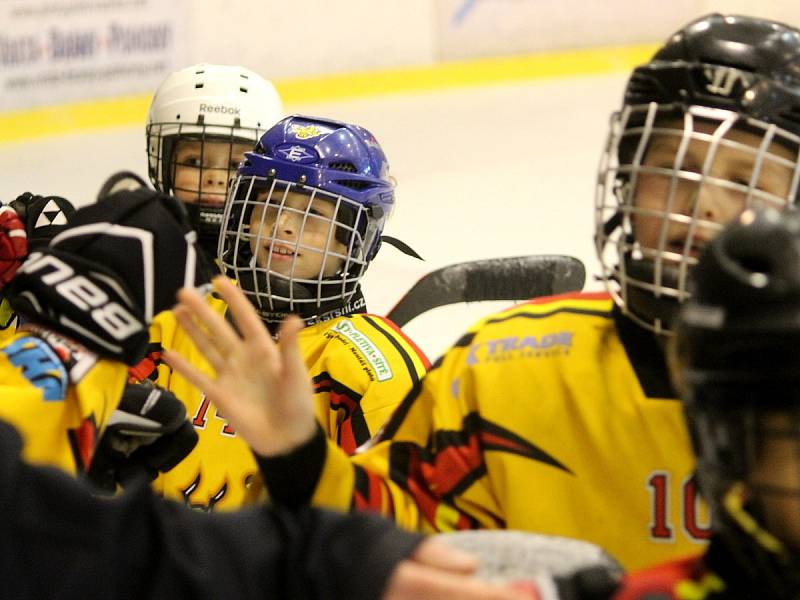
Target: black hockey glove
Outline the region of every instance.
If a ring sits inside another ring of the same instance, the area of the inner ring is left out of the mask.
[[[43,196],[25,192],[9,204],[17,213],[25,226],[30,252],[45,245],[69,223],[75,213],[75,209],[71,203],[63,197],[55,196]]]
[[[186,417],[185,407],[171,392],[147,382],[139,384],[127,384],[118,408],[112,415],[97,448],[87,475],[90,481],[98,488],[113,493],[119,485],[124,487],[137,479],[153,480],[161,472],[169,471],[188,455],[198,442],[198,435]]]
[[[587,567],[570,574],[554,578],[559,600],[607,600],[612,597],[619,587],[622,576],[622,570],[606,565],[596,565]]]

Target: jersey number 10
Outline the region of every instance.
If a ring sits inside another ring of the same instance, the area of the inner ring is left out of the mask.
[[[671,480],[670,474],[666,472],[656,472],[648,478],[647,483],[653,500],[649,533],[653,539],[668,541],[674,539],[674,528],[670,521],[670,508],[669,504]],[[694,477],[690,477],[682,482],[680,491],[681,517],[681,526],[689,538],[695,540],[704,540],[710,537],[710,528],[706,525],[701,525],[699,517],[701,502]]]

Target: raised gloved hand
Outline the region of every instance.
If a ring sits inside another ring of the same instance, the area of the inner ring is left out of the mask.
[[[0,289],[11,281],[28,254],[28,241],[25,226],[14,209],[9,206],[0,206]]]
[[[70,222],[75,212],[73,205],[63,197],[57,196],[43,196],[25,192],[17,197],[10,205],[24,224],[31,252],[40,246],[45,245]]]
[[[161,472],[169,471],[191,452],[198,440],[198,435],[186,417],[185,407],[171,392],[147,382],[137,384],[128,384],[118,407],[109,420],[97,448],[87,475],[90,481],[102,490],[114,492],[118,484],[124,487],[135,479],[146,478],[151,481]]]

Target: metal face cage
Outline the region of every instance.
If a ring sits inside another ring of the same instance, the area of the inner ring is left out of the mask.
[[[324,311],[332,305],[342,305],[352,298],[369,263],[365,253],[379,233],[369,217],[369,208],[346,197],[297,183],[268,177],[239,176],[233,182],[223,217],[223,228],[219,239],[218,256],[223,271],[238,281],[241,288],[266,322],[278,322],[284,313],[295,313],[307,318]]]
[[[681,303],[689,297],[688,276],[704,246],[731,220],[745,209],[756,206],[771,206],[781,209],[795,201],[800,173],[800,137],[772,124],[745,117],[736,112],[700,106],[649,103],[641,105],[626,105],[622,111],[612,115],[610,131],[599,169],[595,206],[595,244],[602,271],[601,276],[616,303],[637,323],[659,333],[669,333],[668,319],[662,317],[657,305]]]

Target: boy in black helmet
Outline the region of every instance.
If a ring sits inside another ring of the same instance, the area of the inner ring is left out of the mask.
[[[798,185],[800,128],[792,110],[800,110],[800,31],[785,25],[754,18],[710,15],[688,25],[669,39],[649,63],[635,70],[626,90],[625,101],[613,124],[599,178],[596,240],[610,294],[584,294],[540,300],[492,315],[467,332],[407,397],[367,450],[350,459],[322,438],[300,406],[310,405],[298,387],[292,397],[261,373],[249,373],[234,362],[240,353],[234,337],[221,334],[197,342],[207,353],[227,353],[217,381],[193,378],[233,423],[246,380],[251,406],[260,404],[266,415],[291,414],[297,419],[257,420],[249,413],[246,425],[255,441],[271,445],[263,453],[274,455],[267,483],[272,497],[292,504],[306,500],[330,506],[379,510],[405,526],[426,531],[477,528],[509,528],[586,539],[605,548],[630,570],[701,551],[710,531],[693,475],[694,459],[681,405],[669,379],[663,351],[676,307],[689,296],[685,283],[703,247],[740,211],[759,204],[781,208],[794,203]],[[187,293],[187,309],[208,324],[216,321]]]

